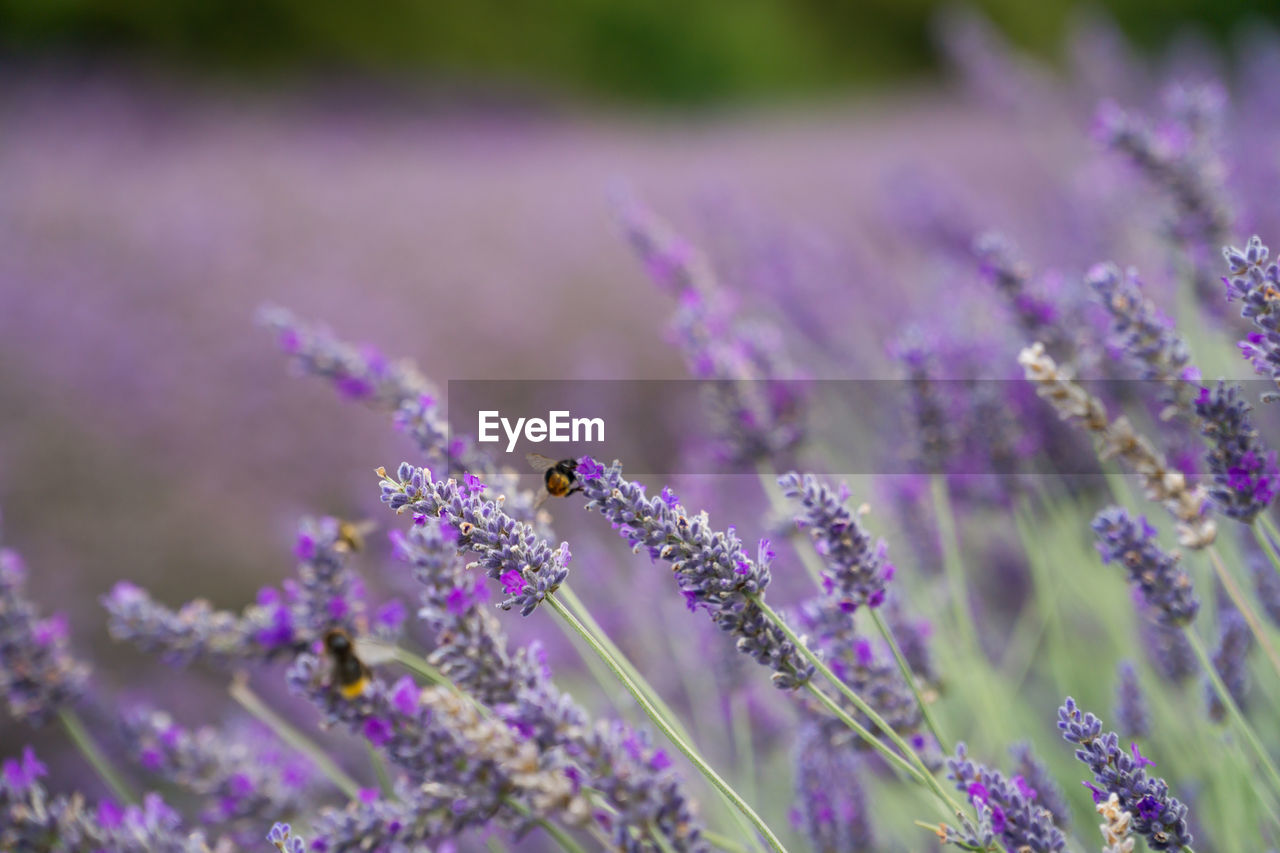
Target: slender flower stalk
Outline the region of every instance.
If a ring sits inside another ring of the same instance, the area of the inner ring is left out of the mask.
[[[1148,498],[1163,504],[1178,523],[1179,542],[1186,547],[1196,549],[1207,547],[1216,538],[1216,524],[1208,514],[1208,496],[1200,486],[1189,484],[1183,474],[1169,465],[1165,458],[1148,439],[1136,432],[1125,416],[1109,420],[1104,404],[1076,383],[1069,370],[1061,369],[1045,351],[1042,344],[1036,343],[1020,352],[1019,363],[1024,367],[1026,378],[1036,384],[1038,395],[1050,403],[1062,419],[1076,421],[1093,436],[1100,459],[1117,458],[1138,475]]]

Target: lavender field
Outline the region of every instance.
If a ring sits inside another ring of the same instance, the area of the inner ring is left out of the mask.
[[[955,13],[937,25],[946,79],[851,97],[693,113],[441,103],[368,83],[264,88],[56,64],[24,66],[0,83],[0,851],[823,851],[1264,851],[1280,849],[1280,462],[1280,263],[1280,35],[1256,22],[1224,48],[1189,37],[1143,55],[1101,17],[1079,24],[1053,67],[1018,52],[980,18]],[[505,380],[535,401],[550,388],[596,388],[612,440],[540,448],[567,461],[561,495],[517,453],[478,440],[462,381]],[[663,459],[629,458],[625,436],[653,439]]]

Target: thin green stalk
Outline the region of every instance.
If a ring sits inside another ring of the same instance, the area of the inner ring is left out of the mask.
[[[228,689],[232,698],[253,716],[263,722],[284,742],[305,756],[351,800],[359,797],[360,785],[336,764],[323,750],[263,702],[243,677],[236,677]]]
[[[1250,745],[1268,776],[1274,792],[1280,792],[1280,773],[1254,731],[1243,715],[1215,668],[1200,638],[1190,627],[1186,625],[1184,632],[1202,668],[1208,676],[1220,701],[1228,710],[1229,714],[1239,731]]]
[[[515,811],[531,819],[550,836],[554,839],[561,849],[569,853],[585,853],[584,849],[564,829],[554,822],[541,817],[536,817],[521,803],[513,799],[503,799],[504,803]]]
[[[874,708],[834,674],[826,664],[799,638],[785,621],[760,596],[748,594],[748,598],[783,632],[804,658],[820,672],[860,711],[864,714],[887,736],[903,755],[914,760],[926,785],[931,788],[953,813],[963,816],[963,810],[938,782],[920,757],[882,717]],[[853,729],[886,757],[897,755],[876,737],[860,726]],[[848,725],[852,718],[845,715],[841,718]]]
[[[916,681],[894,636],[877,611],[873,609],[872,614],[878,629],[890,648],[902,674],[914,696],[927,726],[945,753],[950,751],[937,723],[919,690]],[[757,471],[763,487],[775,512],[786,513],[788,509],[786,499],[778,485],[776,472],[767,460],[761,460],[757,465]],[[820,558],[810,542],[795,549],[803,565],[813,581],[821,588],[823,582],[823,566]]]
[[[810,681],[805,686],[818,700],[824,707],[866,741],[876,747],[889,762],[915,781],[927,785],[924,773],[900,754],[886,747],[867,729],[863,726],[828,695]]]
[[[391,649],[392,658],[399,664],[423,677],[432,684],[449,687],[457,690],[456,686],[433,665],[420,656],[402,647],[396,646]]]
[[[737,774],[747,799],[756,800],[756,772],[754,756],[754,747],[746,702],[736,702],[730,695],[729,702],[730,725],[737,766]]]
[[[951,753],[951,748],[935,718],[919,687],[918,682],[887,623],[877,608],[870,608],[871,617],[878,630],[889,646],[903,678],[909,686],[921,711],[925,724],[934,737],[943,753]]]
[[[670,721],[682,738],[689,742],[693,742],[693,738],[672,710],[593,617],[587,607],[566,582],[557,589],[556,596],[586,627],[589,631],[610,654],[655,707]]]
[[[704,829],[701,834],[704,839],[712,845],[728,853],[746,853],[746,848],[734,840],[709,830]]]
[[[58,710],[58,718],[72,741],[117,799],[124,803],[137,803],[137,797],[115,769],[89,733],[79,716],[71,707],[65,706]]]
[[[591,647],[629,691],[654,723],[686,757],[752,824],[773,850],[783,853],[785,849],[781,842],[764,821],[740,795],[682,738],[673,725],[647,697],[618,661],[570,610],[553,594],[544,599],[561,619],[565,620]]]
[[[1248,625],[1271,664],[1277,675],[1280,675],[1280,657],[1273,643],[1269,632],[1256,613],[1233,576],[1228,570],[1214,546],[1210,545],[1205,550],[1217,576],[1234,604]]]
[[[1275,541],[1280,539],[1280,532],[1272,521],[1263,513],[1258,516],[1255,523],[1251,527],[1254,535],[1268,557],[1274,569],[1280,574],[1280,555],[1276,550]],[[1264,530],[1259,527],[1259,522]]]
[[[394,785],[385,760],[381,754],[370,743],[366,742],[365,746],[378,783],[381,794],[387,799],[394,799]]]

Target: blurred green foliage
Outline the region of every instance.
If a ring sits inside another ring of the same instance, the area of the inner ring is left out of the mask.
[[[73,55],[101,53],[164,66],[256,74],[333,69],[378,74],[410,74],[431,80],[553,92],[611,100],[698,103],[729,98],[782,96],[881,83],[928,72],[938,65],[929,27],[943,3],[938,0],[465,0],[450,2],[307,0],[0,0],[0,44],[9,55],[40,56],[49,51]],[[1142,46],[1155,47],[1190,25],[1222,38],[1245,16],[1259,13],[1263,5],[1250,0],[1112,0],[1104,9]],[[1084,7],[1073,0],[980,0],[971,4],[989,17],[1017,45],[1037,55],[1055,59],[1071,20]]]

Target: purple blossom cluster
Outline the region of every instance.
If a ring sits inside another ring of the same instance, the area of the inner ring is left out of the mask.
[[[395,600],[375,610],[371,625],[361,581],[348,566],[350,546],[341,521],[331,518],[302,520],[296,541],[297,577],[284,582],[282,591],[269,587],[260,590],[256,602],[239,614],[214,609],[206,600],[196,599],[175,610],[156,602],[148,592],[129,582],[119,582],[102,601],[109,617],[108,628],[115,639],[128,641],[176,666],[185,666],[197,662],[221,667],[286,659],[311,646],[332,629],[394,637],[403,623],[403,609]]]
[[[27,570],[21,557],[13,550],[0,547],[0,696],[4,697],[7,712],[15,720],[36,726],[43,725],[62,708],[76,701],[85,691],[88,668],[70,652],[67,619],[56,615],[44,618],[24,594]]]
[[[1242,303],[1241,315],[1259,329],[1238,344],[1244,357],[1258,374],[1267,377],[1280,386],[1280,315],[1276,310],[1276,301],[1280,294],[1280,265],[1270,259],[1269,247],[1263,243],[1259,236],[1253,235],[1243,250],[1229,245],[1222,249],[1229,273],[1225,279],[1228,300],[1240,299]],[[1277,396],[1273,393],[1266,400]]]
[[[1194,402],[1199,390],[1200,371],[1192,362],[1188,347],[1169,319],[1161,314],[1151,299],[1144,294],[1135,269],[1122,272],[1115,264],[1097,264],[1086,274],[1085,281],[1093,290],[1112,319],[1111,333],[1115,345],[1131,363],[1137,366],[1140,378],[1158,382],[1165,387],[1165,409],[1161,415],[1166,419],[1175,415],[1189,421],[1194,421]]]
[[[1066,849],[1066,838],[1054,822],[1054,814],[1036,802],[1038,793],[1021,774],[1009,777],[997,770],[993,770],[970,759],[965,744],[957,744],[955,756],[947,760],[948,777],[954,784],[956,790],[963,793],[976,810],[981,820],[1007,850],[1025,849],[1050,853]],[[986,844],[977,849],[988,849]]]
[[[1219,618],[1219,640],[1211,660],[1215,670],[1237,707],[1244,709],[1249,685],[1248,657],[1255,644],[1254,636],[1241,614],[1232,607],[1222,611]],[[1213,684],[1206,681],[1205,692],[1210,718],[1222,723],[1227,717],[1227,709]]]
[[[730,294],[719,285],[709,259],[647,207],[634,198],[624,197],[619,205],[619,215],[628,238],[653,282],[678,298],[678,307],[671,324],[672,335],[694,379],[707,380],[704,386],[719,442],[719,452],[730,462],[752,462],[772,458],[795,448],[805,437],[803,384],[798,382],[773,328],[738,320]]]
[[[57,795],[50,793],[40,781],[48,769],[29,746],[18,759],[5,759],[0,770],[0,849],[16,851],[109,850],[115,853],[211,853],[216,850],[200,831],[183,827],[179,814],[156,793],[147,793],[141,803],[124,805],[105,799],[92,806],[79,794]]]
[[[1076,758],[1087,765],[1094,774],[1093,783],[1084,783],[1093,793],[1095,803],[1105,802],[1113,793],[1118,798],[1120,807],[1132,813],[1134,832],[1145,837],[1152,850],[1175,850],[1189,846],[1193,840],[1187,825],[1188,807],[1170,795],[1168,784],[1161,778],[1148,776],[1145,768],[1155,764],[1142,755],[1134,743],[1129,750],[1121,749],[1119,736],[1114,732],[1103,732],[1103,723],[1096,716],[1079,708],[1069,696],[1058,712],[1058,728],[1067,742],[1077,745]]]
[[[554,548],[528,524],[514,519],[502,510],[504,498],[488,499],[483,496],[486,486],[477,477],[467,475],[461,485],[453,479],[439,480],[432,477],[431,471],[404,462],[392,476],[379,468],[381,500],[397,513],[411,512],[416,524],[437,518],[446,522],[457,535],[458,551],[473,551],[482,558],[475,564],[485,570],[489,577],[500,582],[507,597],[498,604],[504,609],[518,608],[526,617],[566,580],[571,555],[566,541]]]
[[[1197,614],[1199,606],[1190,578],[1180,567],[1178,555],[1163,551],[1155,540],[1158,531],[1143,517],[1134,520],[1125,508],[1113,506],[1099,513],[1092,522],[1097,548],[1105,563],[1117,561],[1127,570],[1129,580],[1140,592],[1144,602],[1156,620],[1163,625],[1173,627],[1189,624]]]
[[[859,777],[865,772],[864,762],[848,743],[832,742],[825,727],[809,720],[798,730],[794,752],[796,800],[792,815],[793,820],[803,832],[814,853],[867,853],[876,849],[876,840],[871,823],[868,802]]]
[[[1209,494],[1217,507],[1223,514],[1249,524],[1272,503],[1280,486],[1280,471],[1276,451],[1266,448],[1250,416],[1252,408],[1244,399],[1240,386],[1219,382],[1213,390],[1202,388],[1195,402],[1195,409],[1201,423],[1201,431],[1210,447],[1205,459],[1214,480]]]
[[[774,556],[767,539],[761,541],[754,561],[748,556],[735,532],[714,529],[706,512],[692,516],[668,488],[656,497],[646,496],[643,485],[624,479],[620,462],[606,467],[587,456],[579,460],[577,473],[587,500],[586,508],[600,512],[635,552],[645,549],[651,560],[670,563],[679,589],[691,611],[704,610],[720,629],[733,636],[740,651],[773,670],[773,681],[779,688],[791,690],[804,684],[813,676],[813,670],[776,624],[771,623],[753,598],[763,594],[771,579],[769,565]]]

